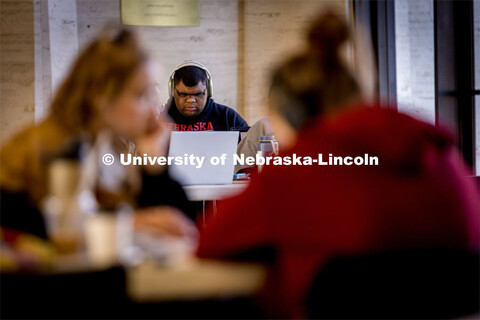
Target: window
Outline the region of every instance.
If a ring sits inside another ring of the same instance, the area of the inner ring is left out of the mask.
[[[480,177],[480,95],[479,97],[480,91],[480,2],[475,0],[473,4],[473,8],[474,40],[474,57],[475,75],[474,73],[475,81],[474,91],[475,97],[475,107],[474,111],[475,115],[475,121],[474,125],[475,129],[475,174]]]
[[[474,148],[475,144],[474,127],[475,114],[474,105],[474,62],[473,55],[474,51],[473,24],[473,1],[463,1],[443,0],[434,2],[435,48],[435,70],[436,104],[436,123],[448,127],[455,135],[459,147],[467,163],[473,167],[475,160]]]
[[[456,142],[466,162],[473,168],[476,175],[480,175],[480,2],[471,0],[460,1],[450,0],[430,1],[400,0],[394,2],[386,0],[376,1],[354,0],[353,5],[356,23],[360,23],[370,32],[378,66],[379,85],[377,89],[380,98],[397,102],[399,110],[436,125],[446,127],[455,135]]]

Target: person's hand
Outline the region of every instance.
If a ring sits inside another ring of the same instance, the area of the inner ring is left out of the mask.
[[[168,128],[168,124],[166,120],[164,115],[161,114],[159,115],[152,112],[148,120],[147,125],[143,134],[135,139],[135,143],[137,147],[138,152],[141,154],[145,153],[150,156],[164,156],[166,152],[167,147],[170,135],[170,131]]]
[[[145,154],[152,157],[157,156],[165,156],[170,138],[170,131],[165,117],[162,113],[160,115],[152,113],[145,131],[143,134],[135,139],[138,154],[142,156]],[[150,173],[158,174],[164,170],[164,166],[154,165],[146,165],[145,168]]]
[[[188,219],[182,212],[175,208],[167,206],[159,206],[157,207],[152,207],[136,210],[134,217],[134,230],[140,230],[147,231],[156,235],[162,236],[181,237],[198,237],[198,231],[193,222]]]

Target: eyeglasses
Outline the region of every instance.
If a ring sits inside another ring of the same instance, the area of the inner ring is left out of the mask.
[[[188,93],[180,92],[179,91],[175,89],[179,98],[182,99],[188,99],[190,97],[194,97],[196,99],[205,97],[206,91],[205,89],[203,92],[194,93],[192,94]]]

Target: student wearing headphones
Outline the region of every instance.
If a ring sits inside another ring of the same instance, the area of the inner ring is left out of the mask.
[[[177,66],[170,77],[169,82],[169,94],[170,98],[166,106],[165,110],[173,121],[169,125],[171,130],[178,131],[204,131],[208,130],[221,131],[228,131],[234,127],[248,127],[247,122],[233,109],[215,102],[212,97],[212,88],[213,90],[211,75],[205,66],[198,62],[188,60]]]

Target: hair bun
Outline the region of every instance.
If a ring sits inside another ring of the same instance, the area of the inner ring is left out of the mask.
[[[322,54],[329,56],[336,55],[340,46],[349,39],[350,35],[349,28],[344,19],[332,12],[326,12],[313,21],[308,33],[308,41],[313,52],[319,52]]]

